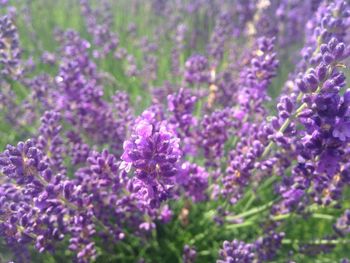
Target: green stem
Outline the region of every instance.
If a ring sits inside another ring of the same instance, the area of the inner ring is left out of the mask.
[[[316,213],[315,213],[311,215],[312,217],[318,219],[333,220],[335,219],[335,217],[331,215]]]
[[[274,141],[270,141],[270,142],[265,149],[260,158],[260,160],[265,159],[274,145],[275,143]],[[278,131],[279,132],[283,133],[284,132],[291,122],[292,118],[293,115],[290,116],[290,117],[286,119]]]
[[[250,197],[245,205],[243,209],[244,211],[250,208],[250,207],[256,198],[256,193],[255,195],[254,191],[250,191],[250,193],[249,191]]]
[[[282,242],[282,244],[287,245],[296,244],[296,245],[300,244],[315,245],[330,245],[345,244],[349,244],[350,242],[350,240],[349,239],[345,239],[327,240],[319,240],[307,241],[295,240],[287,239],[283,239]]]
[[[202,250],[204,251],[200,251],[199,250],[198,255],[203,256],[207,256],[211,254],[212,252],[208,250]]]
[[[227,230],[231,230],[244,227],[251,226],[255,224],[255,222],[251,221],[244,221],[246,222],[236,224],[232,224],[227,226],[226,227]]]
[[[318,213],[314,213],[309,216],[312,218],[319,219],[330,220],[334,220],[335,218],[334,216],[325,214]],[[293,216],[302,216],[297,214],[291,213],[287,213],[289,214],[285,214],[274,216],[271,219],[275,221],[278,221],[282,220],[287,219]]]
[[[264,211],[269,208],[274,204],[276,200],[274,200],[262,206],[254,208],[245,212],[229,217],[231,216],[226,217],[230,220],[236,220],[243,219],[245,217],[260,213],[260,212]]]

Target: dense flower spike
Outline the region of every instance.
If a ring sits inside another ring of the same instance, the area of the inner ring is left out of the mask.
[[[201,121],[200,126],[198,133],[198,143],[203,150],[206,161],[206,165],[215,167],[219,165],[220,158],[224,155],[224,146],[227,141],[234,126],[234,121],[232,109],[226,108],[222,110],[218,110],[214,112],[209,115],[205,115]]]
[[[234,240],[231,242],[225,241],[223,244],[223,249],[220,250],[220,260],[216,261],[219,263],[243,262],[247,263],[258,262],[266,262],[270,261],[274,259],[278,250],[281,245],[284,233],[276,233],[273,231],[269,231],[271,232],[266,234],[266,235],[259,238],[253,243],[246,243],[242,241]]]
[[[225,43],[229,38],[233,36],[233,29],[232,24],[231,22],[232,18],[230,13],[222,13],[217,19],[215,27],[209,43],[209,53],[211,56],[213,60],[213,64],[216,66],[220,63],[223,57],[225,49]]]
[[[344,214],[339,218],[334,226],[335,231],[342,236],[344,236],[350,233],[350,211],[348,210],[346,210]]]
[[[192,84],[196,84],[208,82],[209,80],[209,69],[208,60],[204,56],[198,55],[193,55],[186,61],[185,66],[185,70],[184,77],[186,81]]]
[[[86,26],[89,33],[92,35],[95,46],[99,48],[94,50],[93,55],[95,58],[99,58],[104,57],[117,48],[119,43],[119,40],[116,34],[111,31],[112,19],[108,2],[104,1],[100,4],[100,9],[94,10],[91,7],[89,0],[81,0],[80,2],[82,13],[85,19]]]
[[[195,202],[204,201],[207,197],[205,193],[208,187],[208,182],[209,176],[203,168],[185,161],[181,166],[179,173],[177,176],[176,181],[181,187],[179,191],[184,190],[186,196],[191,198]]]
[[[103,99],[104,91],[100,85],[101,79],[97,71],[96,66],[89,57],[87,49],[91,47],[90,43],[83,39],[74,31],[68,31],[62,34],[58,34],[58,36],[64,44],[62,52],[63,54],[60,65],[60,71],[56,79],[60,92],[57,96],[59,102],[57,106],[59,110],[63,111],[67,120],[74,126],[75,130],[81,129],[93,142],[113,144],[114,151],[119,155],[126,135],[127,129],[132,117],[132,114],[129,108],[128,96],[119,91],[114,97],[114,105],[108,102]],[[97,121],[100,125],[95,125]]]
[[[271,230],[264,236],[263,236],[256,240],[255,245],[257,253],[257,258],[258,256],[259,261],[264,262],[273,260],[276,256],[277,252],[281,246],[282,245],[282,241],[285,235],[282,231],[282,233],[276,233],[275,231]]]
[[[274,157],[266,160],[260,160],[269,137],[273,132],[273,130],[268,128],[264,123],[260,126],[254,125],[251,127],[244,125],[241,131],[243,136],[245,134],[249,134],[248,138],[243,137],[237,144],[236,150],[229,153],[229,163],[226,169],[226,173],[222,179],[223,186],[222,193],[231,203],[236,203],[241,198],[245,188],[253,180],[259,181],[264,177],[269,175],[276,161]],[[253,174],[257,169],[260,174]]]
[[[217,261],[217,263],[223,263],[240,262],[249,263],[253,262],[254,258],[255,255],[253,251],[254,247],[252,244],[247,244],[241,241],[240,241],[235,240],[231,242],[225,241],[223,245],[223,249],[221,250],[220,251],[220,260]]]
[[[304,97],[304,103],[297,115],[300,121],[305,127],[305,131],[300,132],[298,146],[298,160],[299,164],[294,173],[304,173],[304,185],[299,187],[308,187],[311,178],[305,176],[308,173],[314,173],[314,177],[312,182],[314,190],[312,195],[317,203],[329,203],[333,200],[337,200],[342,187],[339,181],[343,181],[337,173],[341,174],[342,156],[348,141],[348,109],[347,92],[341,97],[341,89],[345,84],[345,75],[334,66],[342,61],[345,48],[343,43],[339,43],[334,37],[328,42],[328,47],[333,45],[341,50],[338,57],[329,64],[322,61],[316,69],[310,69],[303,80],[298,81],[303,93],[307,93]],[[287,147],[291,141],[284,139],[279,141]],[[281,114],[281,118],[289,118],[289,114]],[[309,95],[309,91],[315,93]]]
[[[64,185],[63,177],[59,175],[53,176],[52,172],[45,161],[41,152],[30,139],[25,142],[21,142],[16,146],[7,145],[7,148],[0,158],[0,169],[2,173],[8,177],[8,183],[2,191],[2,197],[7,201],[2,204],[3,221],[2,225],[5,229],[5,236],[11,239],[15,238],[19,242],[23,239],[24,243],[33,239],[36,241],[35,245],[38,250],[42,252],[46,249],[51,249],[54,241],[63,239],[66,228],[64,218],[66,211],[63,200],[61,198],[63,183]]]
[[[261,37],[256,40],[254,51],[250,55],[250,64],[243,68],[240,74],[240,80],[238,84],[243,87],[238,92],[238,102],[239,106],[235,114],[239,119],[249,118],[251,112],[259,113],[264,116],[265,110],[262,104],[268,99],[267,90],[274,76],[276,76],[279,62],[274,51],[274,38],[269,38]]]
[[[125,141],[124,146],[124,152],[121,158],[124,162],[121,166],[128,171],[132,168],[135,170],[136,182],[139,191],[143,193],[145,199],[148,200],[151,206],[158,206],[160,202],[165,200],[169,197],[169,193],[173,184],[173,178],[178,172],[177,164],[181,156],[181,152],[179,148],[179,141],[170,125],[164,121],[158,122],[155,120],[156,114],[150,110],[146,110],[140,117],[135,120],[133,132],[129,140]]]
[[[11,78],[18,78],[22,73],[23,68],[21,64],[21,50],[19,46],[19,38],[18,34],[17,29],[11,20],[10,16],[2,16],[0,19],[0,52],[1,60],[0,58],[1,72],[1,76],[7,76]]]
[[[191,263],[195,262],[197,253],[196,254],[196,250],[187,245],[185,245],[183,251],[183,263]]]
[[[196,123],[196,120],[192,114],[194,110],[195,103],[197,99],[194,95],[193,97],[188,89],[181,88],[178,93],[174,94],[168,95],[168,108],[170,112],[172,112],[173,116],[169,121],[177,127],[178,131],[178,136],[181,138],[191,135],[191,130]]]
[[[277,157],[277,164],[281,161],[286,165],[284,169],[291,167],[292,176],[288,176],[284,171],[282,183],[276,188],[282,197],[282,201],[273,209],[278,213],[286,213],[293,210],[303,211],[312,199],[317,203],[329,205],[331,202],[339,199],[346,179],[342,179],[342,164],[338,154],[342,155],[345,150],[343,142],[338,138],[345,139],[343,132],[338,133],[337,122],[347,115],[347,104],[340,94],[345,81],[342,71],[343,64],[342,60],[348,56],[348,48],[345,44],[340,42],[346,35],[346,31],[343,26],[339,26],[339,31],[333,31],[327,23],[331,21],[340,25],[349,23],[349,8],[343,1],[338,1],[327,6],[323,4],[318,8],[316,16],[312,17],[308,24],[314,29],[313,34],[308,34],[305,49],[308,53],[296,68],[298,73],[292,75],[294,79],[287,82],[286,87],[291,87],[292,93],[288,93],[281,97],[277,106],[278,110],[278,117],[271,118],[271,126],[275,131],[275,135],[269,137],[273,139],[264,151],[263,156],[267,156],[275,143],[283,150],[273,158]],[[298,164],[293,168],[292,164],[296,159]],[[342,132],[344,126],[340,120]],[[336,56],[334,53],[337,46]]]
[[[60,121],[61,118],[59,113],[52,111],[46,111],[44,115],[41,120],[42,124],[39,130],[40,134],[38,138],[37,146],[42,152],[46,154],[47,160],[51,168],[55,171],[64,172],[63,161],[63,153],[64,149],[63,146],[63,142],[60,135],[61,128]]]

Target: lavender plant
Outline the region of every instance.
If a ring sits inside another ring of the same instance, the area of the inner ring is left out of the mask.
[[[216,262],[220,263],[291,262],[349,262],[350,228],[350,108],[350,90],[348,86],[350,47],[350,4],[343,0],[304,1],[300,0],[239,0],[143,1],[133,0],[111,1],[82,0],[38,1],[0,1],[0,262]]]

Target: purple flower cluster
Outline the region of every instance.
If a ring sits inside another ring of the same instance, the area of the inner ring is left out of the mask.
[[[220,257],[221,259],[216,262],[220,263],[239,262],[249,263],[253,262],[255,256],[254,252],[254,248],[252,244],[247,244],[242,241],[234,240],[231,242],[225,241],[223,245],[223,249],[219,251]]]
[[[76,131],[81,129],[92,141],[99,143],[109,143],[113,144],[115,153],[120,153],[122,149],[121,145],[125,138],[127,132],[127,128],[131,121],[132,117],[132,113],[129,109],[129,100],[127,95],[121,92],[117,92],[113,99],[115,105],[103,99],[104,92],[101,83],[101,77],[98,73],[95,64],[89,59],[89,55],[87,50],[91,44],[80,38],[76,32],[72,31],[68,31],[62,35],[59,35],[64,44],[62,52],[63,56],[61,60],[59,73],[56,77],[60,93],[56,94],[58,102],[57,110],[64,111],[64,118],[69,121]],[[95,125],[97,121],[100,125]]]
[[[251,112],[255,112],[254,116],[260,113],[264,116],[265,115],[262,103],[269,99],[267,91],[273,77],[276,76],[279,62],[274,51],[274,38],[269,38],[261,37],[256,40],[255,49],[250,56],[250,64],[241,71],[240,76],[240,82],[237,84],[243,87],[238,92],[238,103],[240,107],[235,114],[239,119],[248,118]]]
[[[268,176],[272,170],[273,166],[276,162],[275,158],[270,158],[266,160],[260,160],[260,159],[264,152],[265,146],[268,141],[268,137],[274,132],[270,128],[263,123],[261,126],[255,125],[251,127],[246,125],[242,127],[241,134],[251,134],[248,138],[243,137],[240,142],[237,143],[236,150],[229,153],[229,164],[227,165],[226,172],[222,179],[223,186],[222,193],[231,203],[236,203],[241,198],[245,188],[251,183],[251,180],[260,180],[264,177]],[[259,173],[254,174],[258,169]]]
[[[347,177],[342,178],[344,163],[343,157],[346,153],[348,112],[347,91],[341,91],[345,84],[345,76],[342,70],[343,61],[349,56],[349,48],[342,42],[345,32],[344,24],[348,23],[348,14],[349,8],[338,0],[336,4],[332,4],[326,7],[321,5],[318,10],[317,19],[312,21],[317,25],[316,35],[309,39],[318,39],[317,46],[313,49],[313,44],[309,44],[310,55],[304,57],[304,62],[296,69],[301,70],[293,81],[294,91],[291,95],[282,96],[278,105],[279,114],[278,118],[273,118],[271,122],[272,126],[276,132],[273,137],[276,143],[284,149],[284,155],[297,160],[298,164],[292,168],[292,176],[283,178],[278,190],[283,198],[277,210],[281,213],[297,208],[303,210],[311,198],[319,204],[328,204],[340,198],[344,186],[348,184]],[[338,29],[334,32],[332,24],[337,21]],[[309,68],[305,69],[308,64]]]
[[[228,140],[232,129],[234,125],[234,120],[232,110],[233,109],[227,108],[215,111],[209,115],[204,115],[203,119],[201,120],[200,127],[198,131],[198,143],[201,149],[203,149],[205,160],[206,158],[206,166],[219,166],[219,162],[221,158],[224,154],[224,148],[225,144]]]
[[[211,38],[209,43],[208,52],[213,60],[213,64],[216,66],[220,63],[223,58],[225,49],[225,44],[228,39],[233,36],[233,29],[231,21],[232,21],[232,17],[230,13],[224,13],[223,11],[217,19],[215,27],[211,36]]]
[[[281,245],[282,240],[284,236],[284,233],[276,233],[273,231],[265,236],[259,238],[253,243],[246,243],[242,241],[237,240],[233,240],[232,242],[225,241],[223,244],[223,249],[220,250],[220,260],[216,261],[219,263],[244,262],[244,263],[261,262],[266,262],[271,261],[275,257],[276,253]]]
[[[209,81],[209,67],[207,58],[201,55],[194,55],[189,58],[188,59],[185,64],[185,68],[184,77],[187,82],[191,84],[196,84],[205,83]]]
[[[10,17],[8,16],[2,16],[0,19],[0,55],[1,75],[10,77],[16,79],[22,74],[21,55],[22,52],[19,45],[19,38],[17,30]]]
[[[191,263],[195,262],[197,254],[195,249],[190,247],[191,246],[185,245],[183,251],[183,263]]]
[[[124,152],[121,158],[124,161],[122,166],[127,172],[134,168],[135,180],[138,190],[149,203],[152,206],[159,206],[160,202],[165,200],[169,197],[170,191],[173,186],[174,177],[178,172],[178,162],[181,156],[179,141],[172,127],[166,122],[155,123],[154,120],[156,116],[152,111],[146,110],[140,117],[136,119],[131,137],[123,143]]]
[[[188,163],[190,162],[186,162],[181,165],[181,168],[178,174],[176,179],[176,183],[180,186],[180,190],[185,192],[184,196],[191,198],[195,202],[203,201],[207,198],[206,193],[208,186],[208,182],[209,176],[205,169],[201,167],[194,164]]]
[[[334,228],[337,234],[341,235],[339,236],[344,236],[350,233],[350,210],[346,210],[343,215],[339,218],[334,226]]]
[[[347,91],[342,97],[340,94],[341,87],[344,86],[345,76],[334,67],[332,65],[323,62],[314,70],[309,70],[310,73],[305,76],[305,80],[298,81],[299,86],[303,88],[308,88],[314,91],[318,90],[316,95],[308,95],[304,97],[305,108],[297,114],[300,121],[306,128],[306,132],[302,134],[298,160],[299,160],[299,168],[308,173],[312,172],[317,174],[314,183],[314,197],[317,202],[327,203],[334,199],[338,199],[342,185],[336,183],[342,179],[337,175],[341,170],[342,156],[349,138],[348,135],[350,126],[348,124],[348,109],[349,105],[347,97]],[[337,44],[335,39],[331,39],[327,47],[334,45],[337,46],[341,56],[345,48],[343,43]],[[340,61],[335,60],[334,63],[339,63]],[[330,191],[329,187],[335,187]],[[335,184],[331,183],[335,180]],[[309,92],[305,90],[302,92]]]
[[[81,0],[80,3],[82,13],[85,19],[86,26],[89,33],[92,35],[94,44],[98,49],[93,50],[93,56],[96,58],[106,57],[109,53],[114,51],[118,46],[119,40],[116,34],[112,32],[111,28],[112,26],[112,16],[110,12],[110,7],[109,3],[105,1],[101,2],[100,8],[95,10],[91,6],[88,0]]]
[[[36,248],[40,251],[47,249],[52,249],[53,241],[58,241],[63,239],[66,229],[64,216],[66,212],[64,204],[64,190],[65,181],[64,177],[58,174],[54,176],[48,165],[45,161],[41,152],[31,140],[25,142],[21,142],[16,146],[9,145],[0,158],[0,170],[7,178],[7,183],[3,187],[4,200],[5,202],[2,208],[2,231],[7,239],[19,242],[28,242],[34,239]]]
[[[190,90],[182,88],[176,93],[168,95],[168,108],[173,116],[169,121],[177,127],[177,133],[180,138],[192,135],[191,134],[191,128],[196,124],[196,120],[193,115],[194,108],[197,98],[191,94]]]
[[[47,156],[47,161],[52,169],[56,172],[64,172],[63,161],[63,150],[64,152],[63,142],[60,133],[62,128],[60,124],[61,117],[58,112],[50,111],[46,111],[41,120],[42,124],[39,130],[40,134],[37,140],[37,145],[38,149],[42,151]]]

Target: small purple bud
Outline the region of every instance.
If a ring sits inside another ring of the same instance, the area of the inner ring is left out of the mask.
[[[315,75],[311,74],[309,74],[304,77],[304,82],[305,80],[306,84],[312,92],[316,91],[318,86],[318,81]]]
[[[40,202],[45,201],[48,197],[49,196],[47,192],[45,191],[43,192],[39,195],[38,200]]]
[[[285,107],[286,111],[290,113],[293,111],[293,104],[291,100],[287,97],[284,98]]]
[[[9,158],[13,165],[18,166],[22,166],[23,164],[23,159],[21,157],[17,156],[10,156]]]
[[[304,93],[307,93],[308,91],[307,87],[304,81],[300,79],[297,79],[296,82],[296,84],[300,91]]]
[[[323,54],[322,58],[325,64],[329,65],[330,64],[335,60],[334,56],[328,52],[324,53],[326,54]]]
[[[321,53],[324,54],[327,52],[329,52],[328,46],[326,44],[322,44],[320,47]]]
[[[306,109],[304,110],[298,114],[298,117],[305,118],[310,118],[308,117],[312,116],[313,112],[314,111],[310,109]]]
[[[347,89],[345,93],[344,94],[344,102],[348,104],[350,103],[350,89]]]
[[[321,63],[316,69],[316,73],[319,81],[324,81],[327,74],[327,66],[325,64]]]
[[[279,130],[280,126],[279,122],[277,117],[274,116],[271,120],[272,127],[276,130]]]
[[[346,78],[344,74],[340,73],[342,74],[339,74],[334,78],[333,79],[336,86],[343,86],[345,82]]]
[[[341,58],[344,53],[345,48],[345,44],[343,43],[339,43],[335,48],[334,52],[333,53],[336,59],[337,59]]]
[[[336,38],[333,37],[329,42],[328,45],[329,50],[332,51],[333,51],[339,42]]]
[[[70,183],[68,181],[64,186],[64,197],[68,199],[70,199],[71,195],[72,188]]]
[[[28,223],[28,221],[29,221],[27,216],[25,215],[24,214],[20,220],[21,225],[24,227],[26,227]]]
[[[285,111],[281,111],[280,113],[279,111],[279,115],[282,119],[286,119],[289,118],[290,114],[289,113]]]
[[[43,175],[44,179],[48,182],[50,182],[52,178],[52,171],[49,169],[47,169],[43,171]]]

